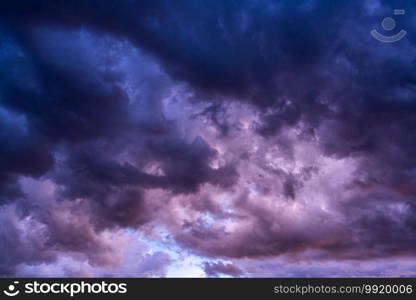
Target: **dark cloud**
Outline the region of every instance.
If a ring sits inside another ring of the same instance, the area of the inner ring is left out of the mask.
[[[402,44],[384,45],[372,40],[368,33],[391,8],[378,1],[268,1],[264,0],[242,1],[88,1],[25,1],[24,5],[4,0],[0,5],[0,203],[5,210],[13,206],[21,212],[15,216],[1,215],[5,245],[0,263],[0,274],[11,275],[18,264],[54,261],[56,252],[83,253],[94,264],[106,264],[108,248],[101,240],[103,231],[123,228],[138,229],[148,223],[165,222],[177,243],[203,255],[237,258],[294,255],[310,250],[322,252],[335,259],[364,259],[412,254],[414,242],[416,144],[414,138],[416,105],[414,94],[416,81],[414,47],[416,39],[410,34]],[[28,243],[15,225],[31,217],[44,231],[29,250],[11,251]],[[54,188],[53,201],[32,197],[34,190],[23,191],[21,182],[28,178],[50,182]],[[224,274],[238,276],[242,273],[236,265],[206,263],[204,269],[209,276]],[[155,263],[158,275],[165,272],[166,259],[162,256]],[[410,16],[416,9],[407,1],[396,1]],[[410,32],[415,29],[415,23],[409,18],[400,23]],[[72,217],[62,220],[57,212],[59,206]],[[184,212],[163,210],[180,203]],[[155,200],[147,194],[163,190],[163,196]],[[152,266],[141,271],[152,276]]]
[[[1,223],[0,236],[3,246],[0,251],[1,256],[0,261],[0,272],[1,276],[13,276],[15,273],[15,266],[24,261],[29,261],[33,263],[49,262],[55,258],[55,257],[51,251],[44,251],[48,249],[43,240],[44,237],[37,232],[38,236],[33,236],[29,234],[29,230],[34,230],[29,221],[25,225],[19,224],[19,218],[10,210],[2,210],[0,220]],[[27,232],[22,231],[19,227],[23,225]]]
[[[243,272],[236,266],[231,263],[226,264],[222,262],[216,262],[211,263],[209,262],[205,262],[204,265],[204,270],[207,275],[208,276],[212,277],[216,277],[220,275],[228,275],[233,277],[237,277],[243,275]]]

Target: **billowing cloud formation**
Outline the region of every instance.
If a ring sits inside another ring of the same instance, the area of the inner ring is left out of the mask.
[[[205,263],[204,266],[205,273],[209,276],[211,276],[215,277],[219,275],[223,274],[236,277],[237,276],[241,276],[242,272],[239,268],[231,264],[224,264],[223,262],[219,262],[217,263]]]
[[[413,130],[416,125],[414,49],[416,41],[412,33],[397,44],[381,44],[368,35],[393,8],[382,1],[328,1],[324,0],[286,1],[249,0],[245,1],[154,1],[27,1],[25,6],[3,1],[0,6],[0,237],[4,242],[0,254],[0,272],[2,276],[58,273],[63,276],[166,276],[175,258],[173,252],[199,256],[204,262],[200,264],[207,276],[279,276],[279,270],[270,271],[273,266],[282,269],[282,276],[343,275],[336,268],[352,261],[362,261],[367,264],[389,258],[414,260],[415,244],[416,145]],[[397,1],[396,6],[407,10],[398,24],[411,33],[416,29],[411,17],[416,11],[409,1]],[[344,275],[373,275],[375,267],[357,273]],[[313,267],[313,263],[330,262],[330,269]],[[294,260],[305,263],[287,270]],[[403,276],[410,274],[414,269],[402,269]]]

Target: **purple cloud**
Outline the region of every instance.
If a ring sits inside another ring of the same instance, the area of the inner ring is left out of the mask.
[[[412,276],[415,239],[415,109],[414,37],[410,35],[399,44],[385,45],[373,40],[369,33],[391,9],[382,1],[198,1],[178,1],[174,3],[162,1],[132,1],[115,5],[111,1],[27,2],[25,8],[9,3],[0,4],[0,218],[1,227],[0,276],[120,276],[157,277],[168,276],[175,263],[187,257],[188,263],[208,276]],[[409,16],[416,8],[407,1],[397,1]],[[416,25],[411,18],[404,18],[400,24],[410,32]],[[400,262],[399,266],[388,272],[388,260]],[[357,264],[362,269],[354,271],[349,267]]]

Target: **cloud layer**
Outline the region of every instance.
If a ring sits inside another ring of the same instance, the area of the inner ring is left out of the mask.
[[[354,1],[274,1],[258,0],[236,1],[89,1],[27,1],[24,6],[5,1],[0,6],[0,235],[3,244],[0,251],[0,275],[8,276],[168,276],[178,261],[182,260],[211,276],[384,276],[383,269],[389,259],[404,262],[393,276],[411,276],[416,268],[414,257],[416,241],[416,147],[414,131],[416,122],[414,37],[410,34],[398,44],[381,44],[368,35],[394,8],[378,0]],[[406,8],[406,15],[397,23],[411,33],[416,29],[411,17],[416,8],[407,1],[397,1],[395,8]],[[342,272],[359,261],[363,270]]]

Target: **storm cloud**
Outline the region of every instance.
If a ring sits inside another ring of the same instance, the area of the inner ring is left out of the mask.
[[[272,266],[300,260],[322,277],[322,270],[310,267],[310,262],[329,261],[343,266],[355,260],[370,265],[373,259],[414,259],[416,219],[416,147],[414,130],[416,121],[414,34],[416,25],[410,16],[416,12],[415,6],[407,1],[397,1],[392,8],[385,1],[267,0],[223,1],[182,0],[172,1],[28,1],[23,5],[4,0],[0,6],[0,237],[4,241],[0,251],[0,274],[4,276],[58,273],[64,276],[166,276],[178,250],[184,256],[201,258],[201,270],[208,276],[255,276]],[[391,14],[394,8],[406,9],[406,15],[397,23],[409,32],[405,39],[396,44],[382,44],[372,38],[368,31],[379,26],[383,17]],[[285,274],[299,275],[296,267],[292,273],[283,267]],[[128,268],[130,261],[137,261],[134,269]],[[68,261],[79,265],[68,269]],[[328,275],[341,273],[329,269]]]

